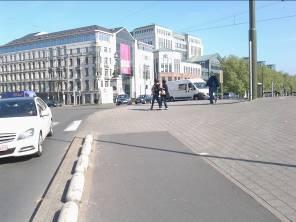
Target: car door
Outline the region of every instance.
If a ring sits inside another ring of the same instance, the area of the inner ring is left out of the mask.
[[[187,89],[187,83],[180,83],[182,84],[178,84],[178,87],[176,91],[176,97],[175,95],[176,99],[178,99],[183,100],[187,98],[188,97],[187,94],[188,94]]]
[[[50,131],[51,123],[51,113],[48,107],[42,100],[38,98],[36,101],[37,101],[37,106],[39,111],[40,120],[40,124],[43,134],[43,138],[45,138],[49,132]]]

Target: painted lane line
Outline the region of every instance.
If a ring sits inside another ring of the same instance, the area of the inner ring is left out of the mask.
[[[74,121],[63,131],[76,131],[79,126],[81,122],[81,120],[76,120],[78,121]]]
[[[197,154],[203,156],[209,155],[209,153],[203,152]]]
[[[53,123],[53,127],[59,124],[59,122],[53,122],[52,125]]]

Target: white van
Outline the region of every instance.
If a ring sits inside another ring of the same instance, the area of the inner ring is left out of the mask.
[[[209,89],[206,85],[206,82],[202,79],[187,79],[183,80],[167,81],[167,84],[170,96],[170,101],[181,100],[194,100],[209,99]]]

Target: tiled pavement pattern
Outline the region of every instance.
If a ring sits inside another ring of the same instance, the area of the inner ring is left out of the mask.
[[[283,221],[296,221],[296,97],[273,98],[260,99],[250,102],[220,101],[214,105],[209,105],[207,101],[193,101],[169,103],[169,110],[159,110],[150,111],[148,105],[123,106],[115,109],[98,112],[88,118],[86,128],[81,129],[80,134],[92,131],[94,135],[154,131],[167,131],[197,153],[207,153],[203,158],[214,167],[253,197],[277,216]]]

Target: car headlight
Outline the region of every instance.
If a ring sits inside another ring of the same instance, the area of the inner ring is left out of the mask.
[[[34,130],[35,129],[31,128],[22,133],[18,136],[18,140],[20,140],[25,139],[34,135]]]

